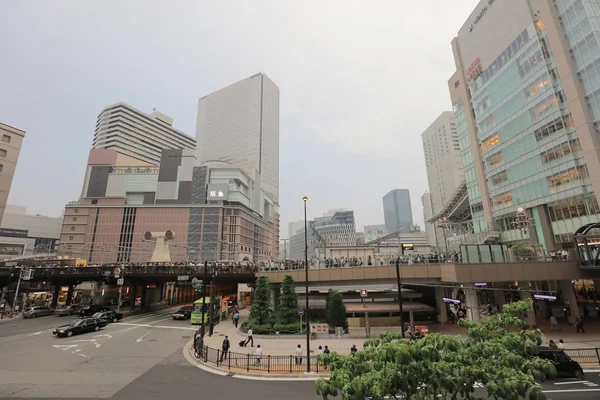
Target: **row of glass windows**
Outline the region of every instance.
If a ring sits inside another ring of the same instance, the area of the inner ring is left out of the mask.
[[[586,165],[578,168],[572,168],[568,170],[552,176],[547,180],[550,193],[555,193],[569,189],[573,187],[579,186],[583,184],[588,175]]]
[[[579,217],[591,215],[600,214],[600,208],[594,195],[588,195],[588,196],[552,203],[552,205],[548,205],[548,211],[550,220],[554,222]]]
[[[574,139],[569,141],[561,143],[561,144],[541,153],[541,159],[543,164],[550,163],[563,157],[572,154],[578,154],[580,150],[580,144],[578,139]]]

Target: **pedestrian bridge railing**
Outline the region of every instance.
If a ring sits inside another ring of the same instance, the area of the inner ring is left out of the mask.
[[[306,356],[298,357],[294,355],[284,356],[263,355],[259,356],[248,353],[240,353],[229,351],[224,355],[222,350],[204,346],[202,352],[195,351],[195,355],[197,359],[205,363],[229,370],[242,372],[276,374],[300,374],[307,371],[307,362],[310,362],[311,372],[320,373],[324,373],[328,370],[317,360],[318,356]]]

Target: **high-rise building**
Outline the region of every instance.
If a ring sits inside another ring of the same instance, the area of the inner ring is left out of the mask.
[[[288,229],[288,238],[290,238],[298,233],[299,231],[304,230],[304,220],[297,220],[299,221],[295,221],[289,222]]]
[[[196,149],[196,142],[194,138],[174,128],[173,127],[173,119],[157,111],[147,114],[125,103],[121,102],[107,107],[98,115],[93,142],[93,149],[113,149],[123,155],[129,156],[141,162],[137,165],[159,165],[161,158],[162,149]]]
[[[0,222],[4,213],[12,183],[16,168],[25,133],[24,131],[2,123],[0,123]]]
[[[384,218],[386,230],[391,234],[403,230],[408,232],[413,225],[412,211],[411,207],[410,194],[408,189],[395,189],[384,195],[383,200]]]
[[[443,241],[443,234],[435,223],[427,222],[428,218],[441,211],[451,198],[454,193],[464,179],[459,143],[452,111],[445,111],[421,134],[425,158],[429,191],[422,198],[426,222],[425,227],[431,246],[436,246]],[[429,210],[430,214],[426,215]]]
[[[240,168],[257,182],[265,191],[277,201],[279,196],[279,89],[265,74],[259,73],[199,99],[198,106],[196,135],[197,143],[197,159],[200,163],[215,160],[223,161]]]
[[[461,152],[469,204],[475,232],[500,230],[500,241],[507,243],[528,240],[541,243],[548,251],[560,247],[562,242],[572,242],[571,234],[584,224],[600,221],[600,209],[597,198],[600,193],[600,146],[600,29],[596,22],[600,16],[596,2],[577,0],[513,0],[495,1],[483,0],[477,6],[452,42],[457,72],[448,80]],[[521,207],[526,211],[533,225],[525,234],[513,225],[516,213]]]

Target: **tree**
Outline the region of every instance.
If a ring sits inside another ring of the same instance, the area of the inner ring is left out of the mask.
[[[467,328],[467,338],[464,342],[454,336],[431,334],[418,341],[411,342],[400,339],[400,333],[382,333],[380,338],[366,340],[365,349],[349,356],[341,356],[335,353],[319,356],[322,362],[331,367],[330,380],[320,379],[316,384],[316,392],[325,399],[343,392],[343,400],[381,400],[385,398],[414,400],[455,399],[479,399],[474,393],[476,384],[488,393],[485,398],[512,400],[522,399],[537,400],[547,399],[536,382],[557,375],[552,362],[536,357],[541,340],[539,331],[522,331],[526,324],[522,318],[532,305],[530,300],[505,305],[503,313],[492,316],[478,324],[462,319],[460,325]]]
[[[326,302],[326,318],[329,325],[333,327],[342,327],[346,328],[347,326],[346,308],[343,302],[343,295],[338,291],[330,290],[327,297]]]
[[[269,282],[267,276],[260,276],[257,280],[255,285],[253,301],[251,307],[250,314],[250,318],[254,320],[259,325],[267,323],[272,313],[271,305],[270,288]]]
[[[291,275],[285,275],[283,282],[282,281],[279,303],[279,308],[277,314],[278,322],[282,324],[289,324],[297,322],[298,316],[297,317],[298,307],[298,297],[296,293],[293,279]]]

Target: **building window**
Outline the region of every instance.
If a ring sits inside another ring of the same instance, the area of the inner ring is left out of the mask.
[[[3,134],[2,139],[3,142],[10,143],[11,139],[11,137],[9,135]]]
[[[0,149],[0,157],[6,157],[7,153],[8,152],[4,149]]]
[[[495,175],[490,178],[492,183],[496,185],[507,180],[507,172],[505,171],[503,171]]]

